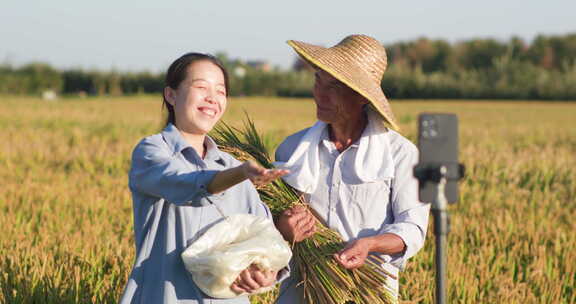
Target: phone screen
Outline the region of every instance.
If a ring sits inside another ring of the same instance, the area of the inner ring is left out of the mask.
[[[458,158],[458,122],[456,114],[442,113],[424,113],[419,115],[418,130],[419,166],[434,168],[443,165],[449,166],[450,170],[457,170]],[[419,201],[431,203],[437,198],[437,183],[427,179],[419,182]],[[445,196],[449,203],[455,203],[458,199],[458,181],[454,179],[448,180],[445,189]]]

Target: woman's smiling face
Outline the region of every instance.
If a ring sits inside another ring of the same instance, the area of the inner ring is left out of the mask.
[[[209,132],[222,116],[226,108],[227,102],[227,95],[224,75],[220,67],[207,60],[200,60],[188,65],[186,77],[175,90],[167,86],[165,93],[166,99],[174,108],[176,125],[179,130],[193,134],[204,135]]]

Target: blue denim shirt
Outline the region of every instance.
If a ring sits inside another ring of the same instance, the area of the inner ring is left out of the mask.
[[[212,195],[206,191],[207,185],[218,171],[237,166],[241,163],[228,154],[219,150],[211,138],[207,137],[205,142],[207,149],[205,159],[200,158],[195,150],[188,144],[174,125],[169,124],[161,133],[144,138],[134,149],[129,177],[129,186],[133,196],[134,227],[136,250],[136,260],[120,303],[250,303],[247,296],[230,299],[212,299],[201,292],[192,280],[181,259],[181,254],[189,244],[196,239],[213,224],[223,219],[223,215],[242,214],[247,213],[271,218],[271,214],[266,206],[262,203],[254,186],[247,180],[217,195]]]

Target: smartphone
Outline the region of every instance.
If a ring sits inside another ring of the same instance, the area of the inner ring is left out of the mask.
[[[419,168],[435,170],[441,166],[446,166],[449,172],[445,189],[445,194],[446,198],[449,203],[454,203],[458,201],[458,180],[463,172],[463,168],[458,162],[458,119],[455,114],[447,113],[423,113],[419,115],[418,124],[418,128]],[[431,203],[437,198],[437,181],[432,176],[435,174],[427,174],[425,178],[419,177],[419,201]]]

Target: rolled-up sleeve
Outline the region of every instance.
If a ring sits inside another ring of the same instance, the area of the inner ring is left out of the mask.
[[[218,171],[216,170],[205,170],[191,171],[189,166],[180,158],[182,154],[178,153],[171,155],[170,150],[162,146],[163,143],[146,138],[137,145],[132,156],[132,166],[129,178],[130,187],[134,190],[150,196],[162,198],[173,204],[180,205],[202,205],[201,198],[208,198],[213,201],[218,199],[221,195],[213,195],[207,191],[207,187]]]
[[[416,254],[424,245],[428,223],[430,205],[425,203],[421,203],[418,198],[418,181],[413,175],[413,167],[418,163],[418,152],[416,147],[411,143],[402,146],[395,154],[395,176],[392,183],[390,201],[394,218],[394,222],[390,224],[384,225],[380,233],[391,233],[399,236],[404,242],[406,246],[404,253],[390,256],[390,263],[401,269],[404,267],[408,259]]]

